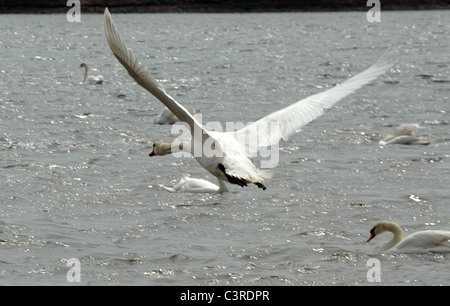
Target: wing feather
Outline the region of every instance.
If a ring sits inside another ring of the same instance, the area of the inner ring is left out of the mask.
[[[191,114],[180,104],[169,95],[160,87],[155,79],[139,61],[122,40],[113,21],[108,9],[106,7],[104,14],[104,32],[109,45],[114,55],[125,68],[129,74],[136,82],[147,90],[160,101],[177,117],[182,121],[188,123],[192,131],[193,131],[195,124],[199,125]]]
[[[388,50],[378,61],[367,69],[342,83],[330,89],[310,96],[282,109],[268,115],[257,121],[252,123],[241,129],[230,133],[238,140],[245,143],[248,154],[254,155],[261,147],[267,147],[278,143],[281,139],[286,140],[303,126],[307,124],[323,114],[325,109],[332,107],[336,102],[349,95],[387,71],[396,61],[397,52]]]

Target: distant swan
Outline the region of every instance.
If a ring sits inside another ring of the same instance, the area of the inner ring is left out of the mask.
[[[265,190],[263,182],[273,176],[273,169],[258,169],[249,158],[254,156],[263,149],[278,145],[280,139],[286,140],[300,128],[323,114],[324,110],[331,107],[340,100],[386,72],[394,64],[396,53],[387,52],[374,64],[367,69],[344,82],[325,91],[308,97],[273,113],[236,131],[222,132],[208,130],[189,113],[186,108],[177,102],[162,89],[154,78],[127,47],[121,38],[106,7],[104,15],[104,29],[106,38],[113,53],[135,81],[158,99],[182,121],[186,123],[192,136],[191,141],[175,142],[170,145],[161,141],[154,144],[154,149],[149,155],[164,155],[184,151],[192,154],[200,164],[204,168],[217,178],[220,184],[226,182],[244,187],[251,183]]]
[[[387,231],[392,232],[394,236],[392,240],[381,246],[380,251],[397,251],[402,252],[427,251],[432,248],[439,247],[450,247],[450,231],[440,230],[427,230],[414,233],[404,239],[402,230],[397,223],[393,222],[382,221],[378,223],[371,229],[370,233],[371,235],[367,242],[374,238],[375,236]]]
[[[89,84],[103,84],[104,80],[104,78],[102,75],[94,76],[88,76],[88,66],[84,61],[82,64],[81,62],[80,68],[84,67],[85,69],[84,77],[83,82],[84,84],[87,80]]]
[[[422,137],[415,136],[415,134],[418,130],[422,128],[419,124],[413,124],[409,123],[407,124],[403,124],[397,127],[393,134],[386,137],[378,143],[381,145],[397,144],[414,145],[428,145],[432,143],[432,141],[426,140]]]
[[[170,192],[181,192],[200,193],[204,193],[217,192],[228,191],[226,190],[221,190],[221,187],[218,186],[204,179],[192,178],[188,176],[183,176],[177,184],[172,187],[173,188],[160,185],[159,186]],[[222,188],[227,188],[226,185],[222,184]]]
[[[155,117],[154,122],[154,123],[163,125],[164,124],[173,124],[179,121],[179,119],[167,108],[165,108],[162,113],[159,114]]]

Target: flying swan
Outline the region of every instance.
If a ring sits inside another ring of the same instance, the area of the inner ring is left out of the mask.
[[[419,124],[413,123],[405,123],[397,127],[392,135],[389,135],[379,142],[379,145],[401,144],[408,145],[428,145],[433,142],[429,140],[426,140],[422,137],[415,136],[417,131],[422,128]]]
[[[398,224],[394,222],[383,221],[376,224],[370,231],[370,237],[367,242],[368,242],[376,236],[387,231],[393,233],[393,239],[382,245],[379,250],[381,252],[389,250],[390,251],[408,252],[427,251],[432,248],[441,247],[450,247],[450,231],[440,230],[427,230],[414,233],[404,239],[403,238],[403,233],[401,228]]]
[[[88,76],[88,67],[87,63],[84,62],[80,64],[80,68],[84,67],[85,69],[84,77],[83,82],[84,84],[87,80],[89,84],[103,84],[104,80],[104,78],[102,75],[94,76]]]
[[[213,175],[217,177],[221,191],[227,191],[226,182],[238,185],[242,187],[252,183],[265,190],[263,182],[273,176],[273,169],[258,169],[249,158],[255,156],[260,149],[278,145],[280,139],[286,140],[300,128],[323,114],[324,110],[329,108],[340,100],[378,77],[391,67],[395,61],[396,52],[387,52],[374,64],[364,71],[356,75],[339,85],[320,93],[312,95],[287,107],[272,113],[238,130],[230,132],[220,132],[207,130],[189,112],[162,89],[154,78],[127,47],[120,37],[116,27],[107,8],[104,14],[104,29],[106,38],[114,55],[125,68],[133,79],[159,100],[181,121],[188,125],[192,137],[190,141],[181,141],[170,144],[160,141],[153,144],[153,150],[149,155],[165,155],[182,151],[191,153],[202,166]]]

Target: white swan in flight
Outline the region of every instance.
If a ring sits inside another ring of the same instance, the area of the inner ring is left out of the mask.
[[[180,121],[179,120],[168,108],[165,108],[162,112],[155,117],[154,122],[156,124],[161,124],[159,125],[168,124],[173,124]]]
[[[429,140],[426,140],[422,137],[415,136],[417,131],[422,128],[419,124],[413,123],[400,124],[402,125],[397,127],[393,134],[387,136],[382,140],[378,143],[382,146],[392,144],[416,145],[428,145],[433,142]]]
[[[273,176],[273,171],[269,169],[258,169],[249,158],[257,156],[256,152],[260,149],[278,145],[280,139],[286,140],[301,127],[322,115],[325,109],[329,108],[340,100],[381,75],[394,64],[397,52],[387,52],[374,64],[364,71],[356,75],[339,85],[320,93],[313,95],[269,115],[236,131],[222,133],[205,129],[189,112],[162,89],[154,78],[127,47],[120,37],[115,25],[107,8],[104,14],[104,29],[106,38],[113,53],[134,80],[159,100],[176,116],[188,125],[192,137],[190,141],[175,142],[170,145],[160,142],[154,144],[154,149],[149,155],[163,155],[183,151],[191,153],[204,168],[219,179],[219,184],[226,182],[238,185],[242,187],[252,183],[265,190],[263,182]]]
[[[450,248],[450,231],[440,230],[428,230],[416,232],[405,238],[403,238],[403,233],[401,228],[398,224],[394,222],[383,221],[376,224],[370,231],[370,238],[366,241],[368,242],[378,235],[387,231],[393,233],[393,239],[382,245],[379,250],[381,252],[389,250],[395,252],[407,252],[428,251],[433,248],[440,247],[446,247]]]
[[[170,192],[181,192],[198,193],[202,193],[221,192],[221,188],[218,186],[206,180],[197,178],[192,178],[186,175],[181,178],[179,182],[172,187],[167,187],[160,184],[159,186],[166,190]]]
[[[84,84],[86,81],[90,84],[103,84],[104,80],[104,78],[102,75],[94,76],[88,76],[88,67],[87,63],[84,62],[80,64],[80,68],[84,67],[85,69],[84,77],[83,82]]]

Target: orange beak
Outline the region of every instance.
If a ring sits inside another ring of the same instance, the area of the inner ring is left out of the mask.
[[[370,237],[367,241],[368,242],[376,236],[375,232],[375,228],[373,228],[370,232],[371,236]]]

